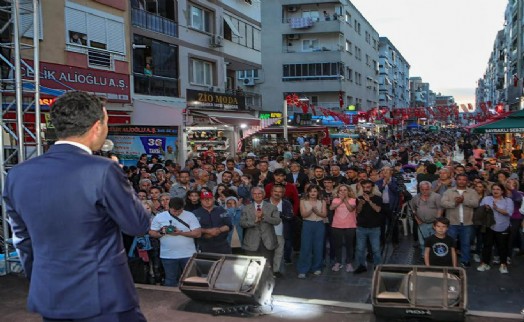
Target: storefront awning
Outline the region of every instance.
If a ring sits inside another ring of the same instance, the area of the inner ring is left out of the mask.
[[[524,117],[507,117],[507,118],[494,122],[473,128],[472,133],[489,133],[493,134],[502,133],[520,133],[524,132]]]
[[[470,130],[474,128],[495,122],[504,118],[511,114],[511,112],[507,112],[494,116],[483,122],[478,123],[469,125],[464,128],[469,131]],[[517,114],[517,113],[513,114],[511,115],[513,116]]]
[[[207,117],[211,119],[215,123],[223,124],[228,125],[240,125],[245,124],[248,126],[260,126],[260,120],[254,116],[248,113],[240,112],[233,112],[211,111],[191,111],[191,115],[201,117]]]
[[[288,133],[305,133],[323,132],[327,130],[327,127],[323,126],[288,126]],[[283,127],[267,127],[269,128],[265,128],[258,132],[260,134],[269,134],[273,133],[275,134],[279,134],[283,133]]]

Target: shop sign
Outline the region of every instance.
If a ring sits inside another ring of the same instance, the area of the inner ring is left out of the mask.
[[[260,112],[259,114],[259,118],[262,120],[269,119],[273,119],[277,118],[280,120],[278,120],[271,125],[281,125],[283,116],[281,112]]]
[[[203,109],[235,110],[245,110],[245,96],[239,95],[233,95],[222,93],[204,91],[200,91],[188,89],[186,91],[186,98],[188,107]]]
[[[162,156],[162,151],[166,151],[169,146],[176,152],[176,144],[178,137],[178,127],[156,126],[142,126],[125,125],[121,126],[109,126],[108,139],[112,140],[114,144],[112,152],[116,154],[122,164],[130,166],[135,165],[141,154],[146,154],[149,156],[156,154]]]
[[[41,75],[40,80],[42,86],[59,90],[76,90],[89,92],[105,98],[110,102],[130,102],[130,76],[127,74],[123,74],[107,71],[92,69],[87,69],[65,65],[42,62],[40,62]],[[23,79],[33,79],[34,75],[33,71],[22,64],[21,70]],[[33,67],[33,60],[24,60],[28,65]]]
[[[520,133],[524,132],[524,127],[520,127],[522,128],[502,128],[486,129],[485,128],[484,133]]]

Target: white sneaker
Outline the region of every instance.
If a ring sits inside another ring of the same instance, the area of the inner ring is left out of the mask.
[[[298,274],[298,278],[301,279],[305,279],[306,278],[306,274]]]
[[[318,270],[313,273],[315,276],[320,276],[322,273],[322,271],[320,270]]]
[[[476,263],[480,263],[481,261],[480,256],[478,254],[474,254],[473,257],[473,258]]]
[[[500,264],[500,257],[498,256],[494,256],[493,260],[493,264]]]
[[[491,267],[487,264],[484,263],[482,264],[481,265],[477,267],[477,271],[483,272],[484,271],[490,270]]]
[[[507,257],[507,265],[511,265],[511,258],[509,257]]]
[[[332,268],[332,271],[337,272],[341,269],[342,265],[339,263],[335,263]]]
[[[502,264],[499,268],[499,272],[502,274],[508,274],[508,271],[507,266],[503,265]]]
[[[347,263],[349,264],[346,264],[346,272],[354,272],[355,269],[353,267],[351,263]]]

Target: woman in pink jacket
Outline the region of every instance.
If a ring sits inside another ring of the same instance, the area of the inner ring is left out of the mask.
[[[332,268],[333,271],[338,271],[343,267],[342,262],[342,249],[344,245],[346,249],[345,264],[346,262],[345,269],[348,272],[354,272],[351,262],[353,259],[354,254],[356,230],[356,198],[353,191],[348,185],[343,184],[338,186],[335,192],[336,198],[331,202],[330,210],[334,210],[334,215],[332,223],[332,231],[334,243],[336,262]]]

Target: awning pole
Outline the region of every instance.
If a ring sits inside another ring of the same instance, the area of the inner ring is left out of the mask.
[[[288,117],[287,104],[287,100],[284,99],[283,108],[283,114],[282,112],[283,118],[282,116],[283,122],[283,132],[284,138],[287,142],[288,140]]]

